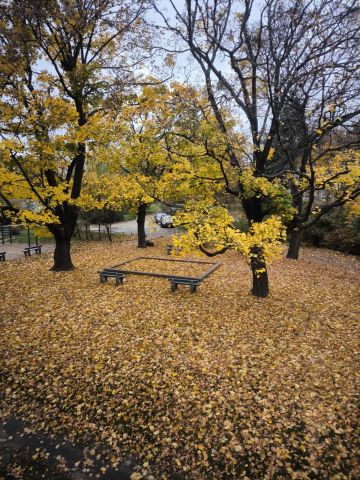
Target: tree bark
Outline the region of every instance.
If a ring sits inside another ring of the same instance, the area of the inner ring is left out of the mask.
[[[288,247],[287,258],[290,259],[298,259],[299,257],[299,252],[300,248],[302,231],[300,229],[296,228],[291,231],[290,234],[289,249]]]
[[[252,276],[252,281],[253,281],[251,293],[255,296],[263,298],[267,297],[269,293],[269,284],[266,263],[262,257],[260,248],[255,248],[252,252],[251,264]]]
[[[146,211],[147,205],[143,203],[140,203],[137,214],[137,219],[138,241],[138,248],[146,248],[147,246],[145,229],[145,225]]]
[[[61,231],[54,234],[55,240],[54,263],[53,267],[50,269],[53,271],[69,271],[74,269],[74,267],[71,259],[70,248],[70,237]]]
[[[111,241],[112,243],[111,227],[111,225],[106,224],[105,226],[110,243]]]
[[[251,292],[255,297],[266,298],[269,294],[269,281],[266,263],[263,257],[261,247],[254,247],[251,252],[251,262],[250,262],[252,273],[252,288]],[[253,222],[261,222],[264,216],[262,208],[262,199],[255,197],[248,198],[250,199],[243,198],[242,203],[247,218],[250,224]]]

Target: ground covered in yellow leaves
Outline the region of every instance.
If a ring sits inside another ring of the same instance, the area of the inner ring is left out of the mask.
[[[183,286],[173,295],[166,279],[132,276],[119,288],[112,281],[100,286],[97,270],[140,255],[165,256],[165,239],[158,239],[154,248],[138,251],[133,242],[84,244],[74,246],[73,259],[77,270],[64,273],[49,272],[52,262],[50,254],[0,264],[0,302],[1,416],[15,415],[42,431],[49,431],[75,442],[96,443],[109,455],[109,463],[115,465],[130,456],[141,458],[142,467],[132,478],[145,478],[152,473],[153,478],[184,479],[289,479],[358,479],[356,467],[356,437],[357,405],[356,354],[358,349],[359,289],[359,264],[356,259],[327,251],[303,249],[300,261],[280,260],[270,268],[271,297],[257,300],[250,293],[249,268],[237,254],[230,253],[218,258],[224,264],[200,286],[195,295]]]

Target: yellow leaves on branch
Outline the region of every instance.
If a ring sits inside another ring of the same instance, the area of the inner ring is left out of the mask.
[[[177,214],[175,218],[175,224],[182,225],[188,232],[174,239],[174,246],[181,250],[184,255],[202,247],[214,253],[225,248],[240,252],[245,258],[249,262],[254,255],[254,250],[265,262],[270,262],[281,255],[282,245],[286,238],[284,221],[291,219],[294,213],[290,195],[284,187],[277,181],[271,181],[263,177],[257,177],[249,167],[238,176],[242,189],[241,196],[246,200],[255,198],[264,199],[270,199],[272,207],[267,216],[260,222],[251,223],[247,231],[241,231],[236,228],[234,218],[230,216],[226,208],[218,204],[215,199],[215,191],[208,190],[202,191],[202,195],[188,202],[183,211]]]
[[[175,217],[175,224],[184,226],[188,232],[173,238],[174,246],[181,250],[183,255],[193,252],[201,246],[213,252],[219,251],[224,248],[228,248],[240,252],[248,262],[253,255],[254,248],[260,249],[262,258],[266,261],[270,262],[281,255],[283,242],[286,238],[286,231],[279,215],[272,215],[260,222],[253,222],[246,233],[237,229],[234,224],[234,218],[230,216],[226,208],[215,204],[211,205],[205,200],[191,202],[186,205],[184,211],[179,213]]]
[[[17,216],[17,218],[20,222],[28,224],[39,225],[55,224],[59,224],[60,222],[59,218],[48,210],[44,209],[40,209],[39,211],[35,211],[26,209],[22,209]]]
[[[251,251],[255,247],[259,247],[262,253],[262,257],[269,263],[273,260],[280,257],[283,250],[283,244],[286,239],[286,230],[279,216],[274,215],[260,222],[255,222],[251,224],[245,239],[243,236],[239,239],[240,248],[239,249],[246,259],[250,259],[252,255]]]
[[[356,189],[360,187],[360,152],[352,149],[342,151],[331,154],[320,155],[313,168],[315,179],[315,186],[316,188],[325,190],[331,194],[334,198],[350,196]]]
[[[273,198],[280,194],[283,194],[285,190],[279,182],[270,181],[264,177],[259,177],[255,176],[253,170],[247,168],[240,174],[239,179],[241,183],[243,190],[243,194],[242,194],[244,198],[250,198],[263,195],[268,197]]]

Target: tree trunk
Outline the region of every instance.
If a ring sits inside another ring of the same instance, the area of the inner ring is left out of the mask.
[[[55,240],[54,263],[53,267],[50,269],[53,271],[68,271],[73,270],[74,267],[72,263],[70,251],[70,237],[67,236],[62,232],[54,234]]]
[[[290,234],[289,249],[288,247],[287,258],[290,259],[298,259],[299,257],[299,252],[300,248],[302,231],[301,230],[296,228],[291,231]]]
[[[253,283],[251,292],[255,296],[263,298],[267,297],[269,293],[269,288],[268,275],[267,271],[266,264],[261,255],[261,250],[258,248],[254,248],[252,252],[251,264],[252,276]]]
[[[147,246],[145,230],[145,225],[146,211],[147,205],[143,203],[140,203],[137,214],[138,236],[138,248],[146,248]]]
[[[264,298],[268,296],[269,292],[269,283],[266,263],[262,255],[262,251],[260,247],[254,247],[251,252],[252,287],[251,292],[254,296]],[[250,198],[243,198],[242,203],[247,218],[250,224],[253,222],[262,222],[264,215],[262,208],[261,198],[252,197]]]
[[[106,224],[105,226],[110,243],[111,241],[112,243],[111,227],[111,225]]]

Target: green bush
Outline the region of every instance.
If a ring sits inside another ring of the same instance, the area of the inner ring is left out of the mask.
[[[347,213],[347,209],[343,207],[334,209],[322,217],[318,222],[308,229],[304,231],[303,236],[304,241],[315,246],[320,246],[349,253],[356,255],[360,255],[360,217],[354,217],[350,218]]]
[[[234,227],[242,232],[247,232],[249,227],[249,223],[247,219],[245,217],[234,220]]]

